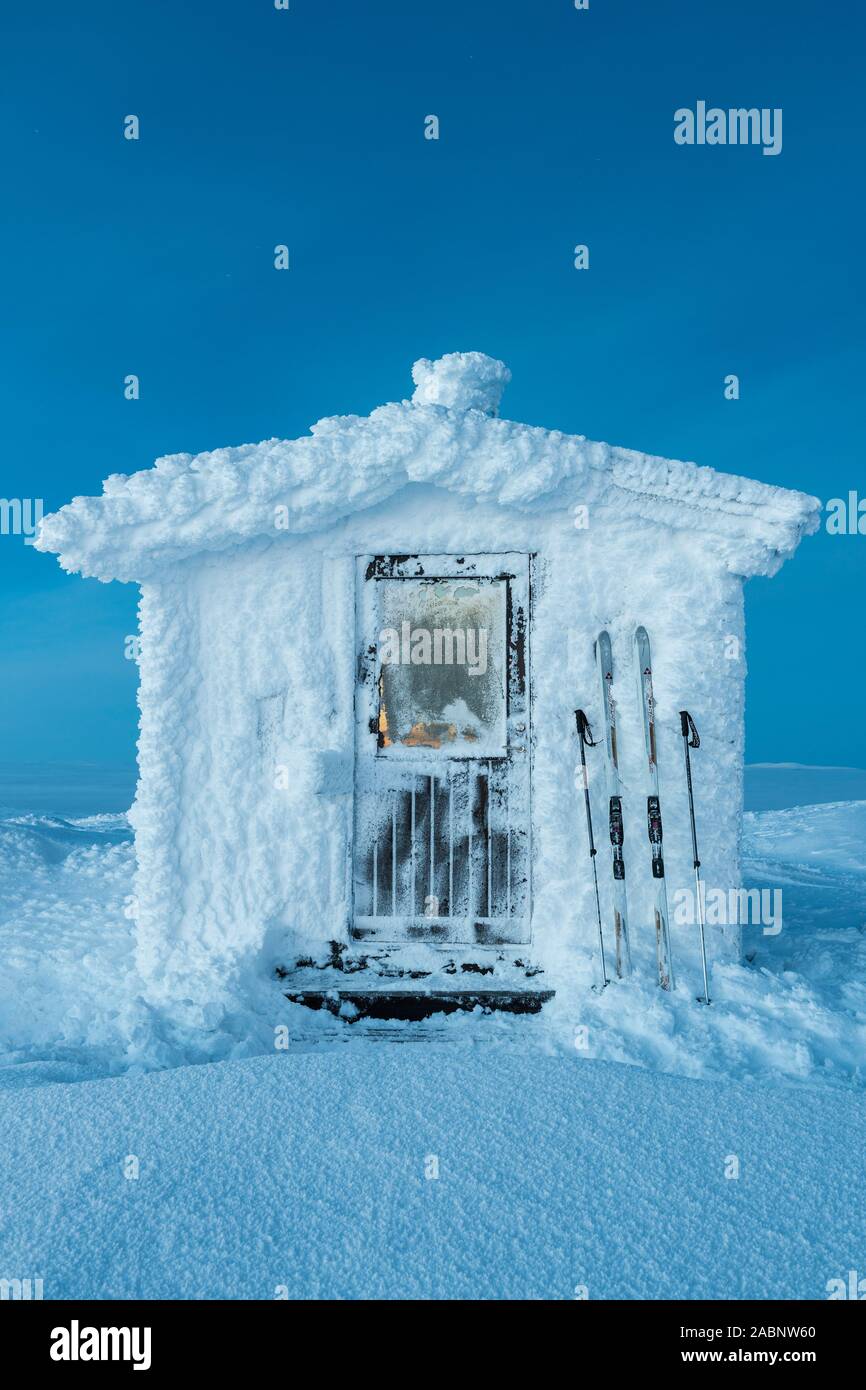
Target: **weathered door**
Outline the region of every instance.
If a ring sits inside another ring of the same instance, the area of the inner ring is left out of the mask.
[[[384,941],[422,940],[490,944],[527,942],[530,931],[529,557],[520,553],[477,556],[432,555],[361,557],[357,573],[358,680],[357,684],[353,867],[355,937]]]

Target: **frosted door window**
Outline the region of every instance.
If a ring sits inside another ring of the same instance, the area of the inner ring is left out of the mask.
[[[457,579],[400,579],[379,581],[379,745],[382,750],[439,749],[476,756],[503,753],[506,746],[506,585],[504,581]]]

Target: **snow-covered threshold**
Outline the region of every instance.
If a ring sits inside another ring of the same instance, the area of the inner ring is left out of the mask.
[[[471,1015],[423,1025],[349,1023],[288,1005],[266,968],[249,985],[250,1008],[184,1051],[162,1039],[139,997],[130,920],[124,913],[134,866],[129,831],[123,816],[51,817],[8,811],[0,823],[0,1106],[1,1276],[43,1279],[45,1297],[429,1297],[570,1299],[584,1285],[590,1298],[827,1298],[827,1282],[866,1268],[866,1197],[861,1175],[866,1142],[866,933],[864,927],[866,800],[749,813],[746,819],[746,882],[784,888],[786,926],[775,938],[755,932],[744,942],[751,962],[715,965],[713,1008],[701,1008],[684,987],[668,998],[644,976],[593,995],[588,952],[543,1014],[530,1020]]]

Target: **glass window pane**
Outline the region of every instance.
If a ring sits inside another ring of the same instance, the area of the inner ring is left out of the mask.
[[[503,754],[506,744],[506,580],[444,579],[389,579],[378,581],[380,631],[377,636],[380,667],[379,733],[381,746],[396,751],[415,748],[436,749],[468,756]]]

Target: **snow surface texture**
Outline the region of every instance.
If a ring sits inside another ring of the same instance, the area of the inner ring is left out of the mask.
[[[745,672],[741,576],[773,573],[818,521],[819,503],[806,495],[491,417],[509,370],[481,353],[416,363],[414,401],[383,406],[368,416],[320,420],[309,438],[164,458],[147,472],[108,478],[102,498],[78,499],[43,521],[38,545],[85,575],[141,581],[140,785],[132,812],[138,864],[132,907],[138,926],[137,961],[147,999],[179,1032],[208,1030],[246,1005],[249,976],[276,943],[285,962],[349,934],[354,671],[358,668],[354,557],[371,554],[520,552],[535,555],[530,641],[533,724],[533,951],[557,984],[577,968],[573,949],[593,937],[594,902],[575,767],[574,706],[600,717],[592,644],[602,626],[612,631],[620,714],[630,898],[634,923],[652,921],[645,820],[644,758],[634,688],[632,633],[644,623],[652,638],[667,865],[671,891],[690,882],[691,860],[678,711],[687,706],[697,719],[704,745],[696,767],[702,855],[709,884],[737,886]],[[711,933],[711,955],[737,950],[737,929],[723,926]],[[688,977],[694,943],[673,933]],[[599,827],[606,822],[601,776],[593,790]]]
[[[540,1299],[603,1298],[826,1299],[828,1281],[864,1267],[866,1114],[859,1096],[691,1082],[583,1059],[498,1048],[382,1047],[370,1041],[341,1053],[293,1054],[0,1096],[0,1192],[13,1194],[0,1233],[0,1267],[6,1277],[43,1278],[45,1298],[310,1298]]]
[[[590,991],[594,967],[590,949],[578,950],[552,1004],[537,1018],[467,1015],[413,1024],[351,1024],[287,1003],[269,972],[274,959],[265,957],[248,989],[249,1005],[185,1052],[169,1045],[140,997],[142,982],[134,966],[132,923],[123,911],[134,865],[123,819],[106,817],[71,823],[21,816],[0,823],[0,1088],[103,1075],[132,1067],[170,1065],[200,1057],[240,1057],[273,1050],[275,1027],[285,1023],[296,1046],[344,1047],[375,1035],[397,1041],[434,1038],[448,1044],[514,1042],[572,1053],[579,1038],[581,1058],[614,1060],[695,1078],[740,1079],[847,1090],[866,1086],[866,863],[866,802],[789,809],[746,817],[746,884],[784,889],[784,926],[777,938],[749,928],[745,944],[752,963],[715,965],[711,981],[715,1003],[709,1010],[696,1005],[697,971],[669,998],[653,982],[651,954],[644,952],[632,983],[612,985],[600,997]]]
[[[134,862],[126,816],[95,816],[74,820],[24,814],[0,819],[0,1037],[4,1064],[46,1062],[38,1074],[61,1079],[124,1068],[134,1030],[140,984],[134,965],[133,923],[124,913]],[[30,1068],[0,1072],[8,1086],[28,1081]]]

